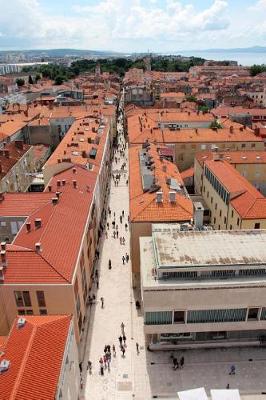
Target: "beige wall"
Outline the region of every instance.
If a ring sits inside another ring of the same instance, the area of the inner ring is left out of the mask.
[[[145,311],[171,311],[204,310],[234,308],[266,307],[266,297],[265,282],[262,281],[262,288],[255,285],[251,288],[247,283],[246,287],[239,288],[239,284],[234,287],[229,288],[227,284],[221,285],[216,283],[216,287],[206,288],[200,290],[195,287],[193,290],[185,289],[174,289],[171,284],[171,290],[157,290],[149,291],[144,289],[143,298]],[[145,325],[144,329],[146,334],[151,333],[167,333],[190,332],[198,332],[236,330],[266,329],[266,321],[242,321],[244,322],[216,323],[181,323],[165,325]]]
[[[71,322],[65,348],[64,357],[63,357],[61,370],[57,388],[56,400],[62,400],[60,399],[71,400],[78,400],[79,391],[80,387],[80,378],[79,361],[78,350],[74,334],[73,322]]]
[[[130,224],[131,238],[130,246],[131,248],[131,262],[132,266],[133,280],[139,275],[140,269],[140,250],[139,239],[140,237],[151,236],[152,232],[152,225],[150,222],[144,223],[138,222],[134,222]]]
[[[17,191],[25,192],[30,185],[32,181],[32,177],[26,174],[35,172],[34,153],[34,149],[32,146],[18,161],[9,171],[5,176],[0,182],[0,191],[3,192],[19,192]]]
[[[183,171],[193,166],[195,154],[198,152],[207,151],[211,151],[213,145],[217,147],[219,151],[224,151],[227,149],[236,151],[239,150],[260,150],[260,151],[264,150],[264,142],[215,142],[211,143],[202,141],[201,143],[175,143],[175,157],[178,168]],[[255,144],[255,147],[252,147],[252,144]],[[243,144],[246,147],[242,147]],[[217,136],[219,133],[217,131]]]

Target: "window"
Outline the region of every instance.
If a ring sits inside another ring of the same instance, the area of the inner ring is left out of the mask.
[[[219,215],[221,218],[222,214],[222,210],[221,209]]]
[[[241,145],[241,148],[245,148],[246,146],[245,142],[244,144],[243,142]]]
[[[220,230],[220,225],[218,225],[218,230]]]
[[[202,310],[188,311],[187,316],[187,322],[190,323],[206,323],[211,322],[215,323],[220,322],[228,322],[241,321],[245,321],[246,315],[246,309],[244,308],[242,309],[226,309],[206,310]]]
[[[31,307],[31,301],[29,291],[22,291],[24,292],[18,291],[14,291],[15,299],[17,307]]]
[[[44,291],[38,291],[36,292],[38,304],[39,307],[46,307],[45,297],[44,295]]]
[[[226,224],[227,220],[226,221],[226,217],[224,217],[224,224]]]
[[[215,210],[217,210],[217,202],[215,205]]]
[[[213,202],[213,197],[211,197],[211,205]]]
[[[238,227],[240,222],[239,218],[238,217],[237,222]]]
[[[40,315],[47,315],[47,309],[39,309]]]
[[[207,198],[209,198],[209,190],[207,193]]]
[[[172,324],[172,311],[162,311],[158,312],[146,312],[145,315],[145,324],[148,325],[155,325]]]
[[[251,146],[253,148],[255,148],[255,143],[252,143]]]
[[[260,229],[260,223],[255,223],[254,228],[255,229]]]
[[[216,222],[216,217],[214,217],[214,225]]]
[[[232,219],[234,216],[234,211],[232,209],[231,214]]]
[[[203,188],[203,192],[205,193],[205,185]]]
[[[184,323],[185,321],[185,312],[183,311],[174,311],[174,323]]]
[[[230,225],[230,230],[232,230],[232,225]]]
[[[248,313],[248,320],[257,320],[258,318],[259,308],[249,308]]]

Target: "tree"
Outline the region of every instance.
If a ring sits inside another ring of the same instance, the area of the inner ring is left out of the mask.
[[[20,78],[19,77],[16,81],[17,86],[20,87],[24,86],[25,82],[24,79]]]
[[[28,82],[29,84],[33,84],[34,83],[31,75],[29,75]]]
[[[41,78],[40,74],[36,74],[35,79],[36,84]]]
[[[251,76],[255,76],[260,73],[265,72],[266,72],[266,66],[265,64],[259,65],[255,65],[255,63],[252,67],[251,65],[250,72]]]
[[[62,84],[64,81],[64,77],[60,75],[58,75],[56,76],[54,81],[55,85],[62,85]]]

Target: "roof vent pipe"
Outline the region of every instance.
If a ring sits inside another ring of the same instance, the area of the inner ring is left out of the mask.
[[[35,249],[36,253],[40,253],[41,251],[41,243],[39,242],[37,243],[35,243]]]
[[[6,250],[6,242],[4,241],[2,242],[1,243],[1,250]]]
[[[31,223],[29,222],[27,222],[26,225],[27,232],[30,232],[31,230]]]
[[[52,200],[52,204],[54,205],[58,204],[58,197],[53,197]]]

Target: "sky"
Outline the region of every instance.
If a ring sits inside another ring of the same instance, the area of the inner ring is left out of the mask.
[[[173,52],[214,48],[227,48],[257,46],[266,46],[266,0],[0,0],[0,49],[4,50],[68,48],[119,51],[128,53],[137,52]]]

